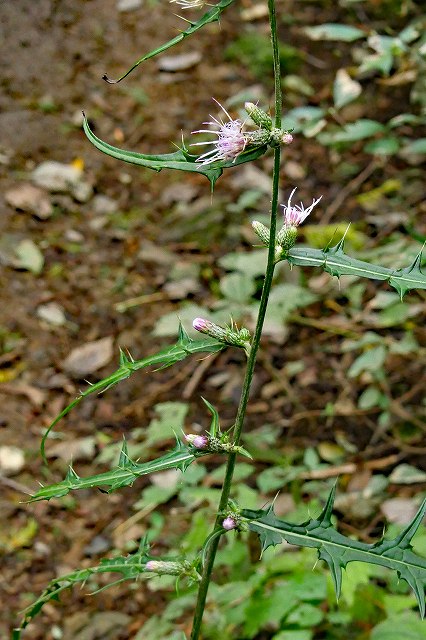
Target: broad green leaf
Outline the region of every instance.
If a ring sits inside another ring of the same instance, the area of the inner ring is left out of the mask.
[[[324,24],[312,27],[305,28],[304,31],[311,40],[333,40],[338,41],[351,42],[361,38],[364,38],[368,35],[362,30],[348,25],[344,25],[336,23],[324,23]]]
[[[397,466],[392,472],[389,478],[391,483],[400,484],[413,484],[422,483],[426,482],[426,472],[411,465],[404,463]]]
[[[327,248],[323,250],[293,247],[285,258],[290,264],[301,266],[318,266],[322,268],[333,276],[339,277],[343,275],[349,275],[371,279],[385,281],[398,292],[402,300],[406,292],[415,289],[426,289],[426,274],[421,270],[422,254],[418,254],[412,264],[405,268],[397,269],[392,269],[375,265],[347,256],[344,252],[344,238],[336,246]]]
[[[219,265],[222,267],[231,271],[237,271],[249,277],[256,277],[264,274],[266,266],[266,255],[263,249],[248,252],[237,252],[228,254],[219,259]]]
[[[374,140],[370,142],[364,146],[364,151],[372,154],[378,156],[384,156],[393,155],[399,151],[400,145],[400,140],[396,137],[386,137],[378,140]]]
[[[126,356],[124,352],[120,350],[120,366],[114,373],[92,385],[84,391],[59,414],[52,423],[44,435],[41,444],[41,453],[45,460],[45,448],[46,440],[50,432],[62,418],[68,414],[83,398],[94,393],[104,392],[111,387],[128,378],[136,371],[152,366],[160,368],[165,368],[174,364],[184,359],[193,354],[212,353],[222,350],[226,345],[211,338],[207,338],[202,340],[192,340],[188,335],[180,324],[178,341],[172,345],[151,356],[136,361]]]
[[[266,318],[280,319],[282,323],[286,322],[289,316],[295,309],[308,306],[318,300],[318,296],[305,288],[299,285],[291,283],[282,283],[273,288],[271,293]]]
[[[363,61],[358,70],[358,74],[364,74],[369,73],[373,71],[379,71],[383,75],[389,75],[393,65],[394,59],[393,52],[389,50],[385,50],[378,53],[370,54],[365,57]]]
[[[244,304],[250,301],[251,298],[255,292],[256,288],[254,280],[246,274],[234,272],[221,277],[220,284],[221,293],[230,301],[234,303]]]
[[[365,371],[370,372],[378,371],[383,365],[385,361],[387,353],[386,347],[382,345],[379,345],[364,352],[353,362],[347,373],[348,377],[352,378],[356,377]]]
[[[178,433],[183,430],[185,418],[188,411],[188,404],[181,402],[163,402],[155,405],[155,410],[156,416],[151,421],[148,427],[143,434],[145,444],[148,448],[155,444],[169,440],[173,436],[173,432]]]
[[[302,603],[287,616],[285,623],[287,625],[297,625],[297,627],[308,628],[318,625],[324,619],[324,612],[317,606],[307,603]]]
[[[358,407],[363,410],[367,410],[373,408],[371,407],[380,406],[383,398],[383,395],[379,389],[375,386],[371,385],[364,390],[360,396],[358,400]]]
[[[307,127],[311,127],[321,121],[327,112],[319,107],[306,106],[302,107],[297,107],[288,111],[282,120],[282,129],[293,129],[294,133],[298,133],[305,130]]]
[[[302,629],[292,629],[290,630],[285,630],[281,631],[276,635],[273,636],[272,640],[313,640],[313,631]]]
[[[354,142],[374,136],[375,134],[385,132],[385,126],[375,120],[365,119],[361,119],[353,123],[349,123],[339,130],[332,132],[322,134],[321,141],[325,144],[345,143]]]
[[[360,83],[352,79],[346,70],[342,68],[337,71],[333,88],[333,94],[334,106],[339,109],[356,99],[362,92],[362,88]]]
[[[111,84],[117,83],[125,78],[136,68],[145,61],[165,51],[195,33],[207,24],[219,21],[220,17],[224,10],[234,2],[234,0],[221,0],[203,15],[198,21],[194,23],[188,20],[190,27],[169,41],[141,57],[140,59],[131,66],[129,70],[116,80],[112,80],[106,75],[104,75],[104,79]]]
[[[298,603],[298,599],[291,591],[287,582],[276,583],[270,593],[255,593],[248,603],[245,610],[246,618],[244,629],[244,633],[245,637],[252,638],[259,632],[262,627],[269,624],[276,627],[280,620],[294,608]]]
[[[419,619],[414,613],[405,611],[398,614],[398,616],[393,616],[375,626],[371,633],[370,640],[424,640],[426,631],[425,628],[425,622]]]
[[[94,134],[89,125],[86,117],[84,117],[83,124],[83,128],[86,135],[90,142],[99,150],[109,156],[122,161],[147,168],[156,171],[160,171],[163,169],[168,169],[199,173],[206,176],[210,182],[212,191],[217,180],[222,174],[224,168],[230,168],[257,159],[266,152],[268,146],[264,145],[253,148],[249,148],[238,156],[235,160],[224,162],[215,162],[208,165],[200,165],[197,161],[197,155],[190,154],[185,145],[174,153],[154,155],[148,155],[130,151],[123,150],[103,141]]]
[[[426,513],[426,499],[422,504],[412,522],[398,535],[392,539],[383,539],[373,544],[364,543],[345,536],[337,531],[333,526],[331,520],[335,495],[334,487],[322,512],[316,519],[310,519],[299,525],[286,522],[276,517],[272,507],[256,511],[244,509],[241,514],[247,521],[249,529],[259,535],[262,551],[285,540],[290,544],[317,549],[319,558],[328,564],[333,580],[337,597],[341,594],[342,570],[351,562],[363,562],[388,568],[397,572],[398,577],[406,581],[412,589],[416,597],[421,616],[424,617],[425,613],[426,559],[413,552],[411,542]]]
[[[412,113],[402,113],[392,118],[388,121],[387,125],[390,129],[402,126],[405,124],[410,124],[415,125],[421,123],[421,117],[416,115]]]
[[[426,138],[421,138],[414,141],[404,146],[402,151],[406,154],[417,154],[421,155],[426,154]]]

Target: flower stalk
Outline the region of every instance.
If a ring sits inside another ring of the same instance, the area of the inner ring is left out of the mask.
[[[269,241],[267,266],[263,285],[256,326],[247,363],[239,405],[233,431],[233,443],[238,447],[243,427],[249,396],[269,298],[275,267],[275,247],[277,223],[278,200],[280,169],[281,149],[279,145],[274,150],[274,163],[273,170]],[[201,581],[199,587],[190,640],[199,640],[203,615],[212,572],[220,538],[220,533],[212,541],[207,551]],[[282,98],[279,47],[278,39],[275,0],[268,0],[269,17],[274,65],[275,102],[275,129],[281,129]],[[223,518],[222,514],[227,508],[230,494],[237,453],[231,452],[228,458],[219,506],[213,534],[223,529]]]

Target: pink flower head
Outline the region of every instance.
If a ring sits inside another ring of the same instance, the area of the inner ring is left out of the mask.
[[[229,121],[224,122],[222,118],[218,119],[211,115],[212,121],[202,123],[217,129],[198,130],[191,133],[210,133],[216,135],[218,139],[207,142],[202,142],[194,143],[190,146],[209,145],[214,145],[211,150],[199,156],[196,161],[200,166],[209,164],[218,161],[235,161],[238,156],[244,151],[247,143],[246,137],[242,130],[244,125],[239,119],[233,120],[227,111],[218,101],[214,99],[226,115]]]
[[[227,516],[223,521],[222,523],[222,527],[226,530],[231,530],[236,528],[237,526],[236,520],[232,517],[231,516]]]
[[[287,227],[298,227],[307,217],[318,203],[322,197],[321,195],[318,199],[314,199],[311,205],[306,209],[301,201],[300,205],[296,205],[292,206],[291,200],[297,188],[294,188],[290,195],[288,200],[287,205],[281,205],[284,209],[284,225]]]
[[[286,132],[282,137],[282,143],[288,145],[292,143],[294,138],[292,134],[288,132]]]
[[[146,563],[145,568],[148,571],[157,572],[155,571],[161,570],[162,566],[162,562],[160,561],[151,560]]]
[[[203,449],[207,447],[208,443],[208,438],[206,435],[186,434],[184,437],[187,442],[193,446],[198,449]]]

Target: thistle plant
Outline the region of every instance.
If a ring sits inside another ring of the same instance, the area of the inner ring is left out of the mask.
[[[293,204],[297,187],[282,185],[289,195],[287,203],[279,204],[280,173],[283,150],[293,141],[292,131],[282,128],[283,108],[279,49],[275,0],[268,0],[275,91],[273,117],[258,105],[249,102],[245,104],[246,120],[235,118],[217,101],[222,114],[205,122],[207,129],[193,129],[196,136],[214,134],[215,140],[184,141],[178,151],[162,155],[149,155],[119,149],[95,136],[85,117],[84,130],[89,141],[105,154],[117,159],[157,171],[164,169],[198,173],[207,176],[212,190],[223,172],[273,152],[269,226],[255,220],[252,228],[267,251],[267,261],[256,325],[253,332],[232,322],[227,326],[221,326],[203,318],[194,318],[193,326],[203,337],[194,341],[181,325],[176,343],[149,357],[135,360],[121,350],[118,369],[106,378],[89,387],[70,403],[53,422],[43,438],[41,449],[44,457],[47,438],[51,430],[86,396],[106,390],[142,369],[169,367],[195,355],[206,355],[230,348],[241,349],[245,355],[245,371],[238,407],[231,429],[223,431],[217,409],[204,398],[211,425],[202,433],[176,434],[176,446],[157,459],[146,462],[132,461],[124,440],[117,466],[106,472],[81,478],[71,466],[64,480],[40,488],[32,497],[31,501],[48,500],[64,496],[72,491],[97,487],[108,493],[133,484],[142,476],[169,469],[179,469],[183,474],[194,461],[213,455],[225,458],[226,467],[220,498],[213,516],[215,520],[212,530],[194,557],[157,558],[151,555],[147,538],[142,539],[136,552],[122,557],[105,558],[98,566],[75,571],[52,581],[38,599],[27,610],[21,625],[14,633],[15,640],[45,603],[58,597],[63,590],[85,581],[92,575],[108,572],[120,573],[122,580],[134,580],[155,575],[171,575],[197,585],[190,640],[202,638],[203,616],[218,548],[224,535],[250,531],[258,535],[262,551],[285,541],[293,545],[317,549],[319,558],[329,566],[338,597],[342,582],[342,570],[352,561],[376,564],[393,570],[410,585],[417,599],[421,616],[425,615],[426,560],[413,552],[411,542],[426,512],[426,500],[406,529],[393,539],[381,539],[373,545],[358,541],[339,532],[332,522],[335,488],[330,494],[321,514],[300,524],[289,523],[275,516],[273,504],[258,510],[248,509],[233,500],[233,478],[238,456],[252,457],[240,444],[276,264],[284,260],[293,267],[313,267],[322,269],[332,276],[350,275],[385,282],[403,296],[408,291],[426,288],[426,277],[421,268],[421,253],[405,268],[394,269],[371,264],[346,255],[343,238],[322,250],[297,245],[298,228],[319,204],[323,196],[314,197],[306,209],[303,203]],[[119,79],[110,83],[119,82],[146,60],[191,36],[207,24],[218,20],[234,0],[222,0],[212,5],[196,0],[172,0],[173,4],[188,10],[208,9],[202,16],[174,39],[143,56]],[[205,145],[213,147],[199,155],[191,152],[193,148]]]

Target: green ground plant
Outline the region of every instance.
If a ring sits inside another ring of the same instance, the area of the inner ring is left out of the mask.
[[[76,570],[52,581],[26,612],[21,626],[13,632],[16,640],[45,603],[58,599],[61,592],[79,583],[87,583],[94,592],[104,587],[100,574],[120,574],[115,583],[147,577],[164,585],[183,582],[184,590],[168,603],[162,616],[152,618],[135,638],[183,640],[186,636],[175,621],[190,610],[194,612],[190,639],[253,638],[268,624],[274,629],[272,640],[310,640],[317,628],[329,639],[348,637],[351,621],[361,619],[375,627],[370,639],[399,638],[410,628],[415,639],[425,633],[423,623],[411,610],[417,603],[422,619],[425,614],[426,561],[417,551],[415,536],[426,512],[425,500],[408,526],[390,531],[374,543],[361,542],[341,533],[333,515],[336,486],[332,479],[324,481],[312,496],[306,514],[296,510],[286,521],[276,516],[273,501],[260,510],[256,503],[256,490],[245,486],[243,481],[253,470],[254,461],[272,462],[275,452],[263,450],[261,444],[273,449],[275,435],[265,424],[258,432],[243,433],[252,381],[268,308],[272,309],[272,318],[283,321],[300,307],[316,302],[318,297],[296,284],[273,283],[282,262],[295,269],[312,267],[336,277],[350,276],[350,283],[365,279],[383,283],[392,289],[376,305],[382,328],[391,327],[409,317],[408,305],[402,300],[407,292],[426,288],[421,251],[409,251],[403,264],[388,263],[384,266],[353,257],[344,246],[348,229],[324,246],[298,246],[298,228],[322,199],[313,197],[311,205],[295,204],[295,188],[284,206],[284,222],[278,219],[282,147],[292,143],[293,135],[315,122],[323,144],[345,144],[379,135],[377,147],[366,151],[382,153],[385,140],[389,154],[400,149],[399,143],[389,143],[391,126],[363,119],[326,134],[323,112],[300,113],[292,128],[286,124],[292,114],[283,114],[281,60],[275,0],[268,0],[275,96],[273,117],[251,101],[245,104],[246,120],[233,119],[219,103],[221,113],[195,134],[214,134],[217,139],[185,144],[170,154],[148,155],[120,149],[96,137],[85,117],[84,130],[89,141],[104,153],[116,159],[157,171],[168,169],[205,175],[212,191],[223,172],[273,152],[269,222],[254,220],[252,225],[261,245],[250,255],[228,254],[221,262],[228,272],[220,282],[222,302],[209,319],[195,317],[192,325],[203,337],[194,341],[181,324],[176,342],[154,355],[137,361],[121,350],[117,371],[83,391],[54,421],[42,440],[42,455],[50,432],[87,395],[103,392],[142,369],[163,369],[198,355],[214,354],[225,349],[239,349],[246,361],[241,397],[232,429],[223,430],[217,409],[204,398],[209,428],[181,436],[186,405],[180,403],[181,418],[170,425],[170,407],[157,406],[164,416],[148,428],[147,446],[161,444],[165,427],[177,434],[174,448],[146,463],[136,460],[144,450],[132,450],[124,440],[117,464],[106,472],[82,478],[71,466],[63,481],[41,487],[32,497],[32,502],[64,497],[72,491],[96,487],[107,493],[132,485],[140,476],[173,469],[182,471],[183,481],[169,488],[154,486],[145,490],[136,508],[146,510],[152,529],[128,555],[105,558],[97,566]],[[380,407],[379,426],[385,424],[390,409],[380,384],[389,354],[417,348],[409,334],[397,345],[372,332],[358,339],[348,338],[343,348],[359,353],[347,375],[351,379],[367,371],[371,377],[359,400],[360,408]],[[308,31],[310,38],[341,41],[366,40],[373,52],[365,55],[358,71],[387,74],[421,36],[416,22],[395,37],[370,35],[361,30],[336,24],[321,25]],[[150,551],[156,532],[162,528],[164,517],[154,509],[177,493],[184,504],[199,504],[190,527],[179,543],[171,532],[171,547],[177,549],[174,557],[158,557]],[[272,492],[291,486],[298,474],[323,466],[314,448],[306,449],[302,459],[291,453],[274,459],[281,465],[262,470],[256,481],[259,491]],[[183,41],[211,22],[226,19],[226,10],[235,0],[222,0],[213,6],[207,5],[205,13],[171,41],[146,54],[116,81],[106,78],[109,83],[119,82],[146,60]],[[342,108],[360,93],[341,73],[335,84],[334,108]],[[261,562],[253,568],[248,548],[256,537],[260,543]],[[273,556],[270,548],[284,543],[301,548],[296,552]],[[200,10],[205,3],[200,0],[174,0],[181,9]],[[205,463],[213,456],[223,456],[224,464],[212,472]],[[308,576],[316,555],[329,568]],[[234,321],[249,315],[254,319],[254,333]],[[207,593],[216,606],[215,613],[204,621]],[[222,568],[227,580],[212,583],[214,566]],[[233,319],[226,324],[218,320],[232,304]],[[213,146],[201,155],[191,151],[197,144]],[[219,542],[232,531],[239,533],[222,548]],[[212,513],[215,520],[212,530],[207,529]],[[341,578],[349,564],[347,583]],[[342,601],[338,607],[333,592]],[[390,618],[383,622],[383,610]],[[210,486],[201,484],[210,477]]]

